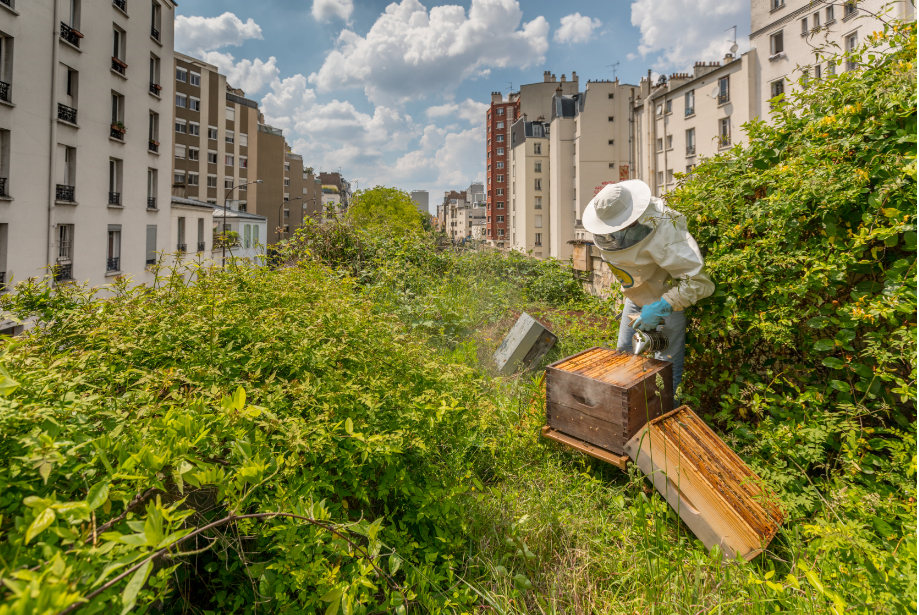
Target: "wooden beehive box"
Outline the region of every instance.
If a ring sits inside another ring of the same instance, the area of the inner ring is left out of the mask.
[[[673,403],[672,364],[647,357],[595,347],[550,365],[546,371],[546,423],[552,429],[617,455],[624,455],[626,442],[650,420],[671,410]],[[658,390],[658,382],[664,385]]]
[[[719,544],[726,559],[733,559],[737,553],[749,561],[765,549],[782,523],[784,515],[775,496],[740,458],[694,413],[686,405],[653,420],[626,444],[627,453],[698,538],[709,549]]]
[[[577,244],[573,246],[573,257],[572,255],[573,268],[578,271],[592,271],[592,265],[590,253],[590,245],[584,244]]]

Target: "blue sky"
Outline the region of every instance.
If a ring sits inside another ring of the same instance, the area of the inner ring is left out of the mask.
[[[613,78],[611,64],[619,62],[616,74],[623,82],[637,83],[649,68],[656,74],[690,70],[695,61],[720,60],[731,43],[729,27],[736,25],[741,52],[747,49],[750,0],[623,0],[552,2],[545,0],[402,0],[395,2],[375,0],[182,0],[177,11],[176,49],[216,64],[234,85],[259,102],[269,123],[283,129],[295,152],[302,154],[306,164],[325,170],[340,170],[362,188],[381,185],[430,190],[432,209],[446,190],[463,188],[485,177],[485,111],[492,91],[508,92],[522,84],[541,81],[544,69],[560,76],[577,70],[580,80]]]

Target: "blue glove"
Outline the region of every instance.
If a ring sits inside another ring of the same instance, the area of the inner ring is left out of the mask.
[[[640,316],[632,324],[632,329],[640,329],[646,331],[653,331],[662,321],[666,317],[673,313],[672,306],[663,298],[656,302],[642,307]]]

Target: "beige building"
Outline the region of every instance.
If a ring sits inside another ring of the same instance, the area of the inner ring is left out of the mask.
[[[755,115],[768,120],[771,99],[792,89],[802,76],[819,79],[835,73],[856,68],[848,62],[838,66],[829,56],[855,48],[865,42],[868,35],[883,28],[879,15],[886,21],[892,19],[915,20],[915,4],[908,0],[861,0],[857,2],[831,2],[800,0],[752,0],[750,45],[757,52],[754,58],[756,64],[757,86],[754,96]]]
[[[170,160],[149,149],[148,132],[162,117],[171,117],[172,80],[161,80],[160,68],[172,66],[174,4],[168,0],[155,0],[135,9],[121,1],[58,0],[54,2],[12,1],[0,3],[0,274],[6,283],[45,274],[52,265],[57,281],[78,280],[101,286],[119,275],[129,275],[138,283],[153,282],[146,264],[168,246],[169,211],[157,197],[169,194]]]
[[[550,161],[549,123],[544,121],[529,122],[524,116],[512,126],[509,164],[510,168],[509,222],[510,248],[542,258],[548,254],[549,244],[546,231],[549,227],[547,217],[550,207],[549,191]]]

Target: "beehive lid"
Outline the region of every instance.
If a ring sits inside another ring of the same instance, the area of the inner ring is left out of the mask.
[[[629,353],[596,347],[557,362],[548,367],[576,374],[624,388],[629,388],[663,368],[668,363],[644,356],[639,356]]]

